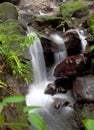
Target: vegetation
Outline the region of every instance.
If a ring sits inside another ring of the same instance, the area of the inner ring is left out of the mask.
[[[88,18],[87,22],[90,30],[93,36],[94,36],[94,13],[92,13],[92,15]]]
[[[6,126],[6,127],[11,129],[14,130],[14,129],[19,130],[23,130],[24,126],[25,127],[29,128],[31,126],[28,124],[26,124],[22,122],[5,122],[5,119],[3,115],[2,116],[2,112],[4,108],[5,107],[9,104],[17,103],[21,103],[21,102],[25,101],[25,97],[21,95],[17,94],[9,97],[4,98],[2,102],[0,104],[0,128],[3,130],[4,126]],[[35,113],[31,113],[29,114],[28,112],[33,109],[37,109],[41,107],[35,106],[24,106],[23,109],[23,114],[26,113],[27,120],[39,130],[46,130],[45,124],[41,116]]]
[[[94,130],[94,119],[85,119],[84,118],[83,123],[87,130]]]
[[[60,12],[62,16],[66,19],[67,18],[71,18],[72,14],[76,11],[82,10],[83,11],[87,11],[87,8],[86,7],[82,2],[78,1],[75,1],[71,2],[67,2],[62,4],[60,8]]]
[[[29,81],[31,77],[30,78],[31,73],[30,71],[31,65],[30,67],[30,62],[26,60],[23,56],[24,55],[24,51],[32,42],[33,44],[34,38],[35,37],[28,37],[24,35],[18,34],[17,33],[15,27],[19,26],[16,24],[18,23],[10,22],[9,21],[8,25],[3,25],[1,22],[0,27],[0,44],[1,42],[0,47],[0,63],[2,67],[1,72],[2,73],[10,72],[10,74],[11,74],[17,78],[24,78],[27,83]]]
[[[31,123],[39,130],[46,130],[45,124],[41,116],[35,113],[29,113],[29,111],[33,109],[39,108],[41,107],[35,106],[26,106],[20,103],[26,102],[25,101],[25,97],[21,95],[17,94],[14,94],[17,92],[10,92],[8,89],[9,86],[8,85],[5,78],[7,74],[11,75],[12,76],[16,79],[22,79],[26,82],[28,83],[31,79],[31,66],[30,61],[24,58],[24,53],[25,49],[31,45],[34,42],[35,38],[34,36],[26,37],[28,36],[24,35],[23,29],[21,27],[18,23],[18,22],[12,20],[8,20],[8,21],[3,23],[1,20],[0,27],[0,93],[1,91],[0,100],[0,129],[2,130],[6,130],[7,128],[10,130],[25,130],[23,129],[27,127],[31,127]],[[12,116],[12,119],[7,120],[6,115],[6,109],[7,109],[9,113],[8,114],[9,117],[7,118],[11,118]],[[13,113],[16,113],[15,117],[14,119]],[[18,106],[19,106],[21,105],[20,109],[20,111]],[[26,120],[28,121],[23,121]],[[29,121],[30,123],[27,122]],[[11,109],[11,111],[9,110]],[[9,112],[13,112],[11,113]]]

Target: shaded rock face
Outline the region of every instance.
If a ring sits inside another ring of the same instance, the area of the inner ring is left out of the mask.
[[[71,17],[80,18],[84,17],[88,15],[88,12],[86,11],[80,10],[75,11],[72,15],[73,16]]]
[[[12,3],[16,5],[21,1],[19,0],[0,0],[0,3],[4,2],[8,2]]]
[[[77,100],[81,100],[94,101],[94,76],[90,75],[86,75],[88,76],[81,77],[77,77],[77,78],[74,82],[73,86],[73,90],[74,94],[77,99]]]
[[[70,56],[68,57],[59,64],[57,65],[54,71],[54,76],[57,77],[71,76],[75,76],[82,75],[86,72],[82,71],[84,70],[85,62],[84,64],[84,59],[82,55],[73,55],[75,56]]]
[[[67,77],[63,77],[65,78],[60,78],[56,79],[54,83],[55,83],[56,87],[58,90],[58,92],[63,93],[65,93],[67,90],[72,88],[72,79]]]
[[[41,39],[40,39],[42,44],[44,55],[46,66],[49,67],[53,65],[54,63],[54,53],[52,52],[52,48],[51,41],[47,39],[42,37]]]
[[[63,34],[63,36],[65,40],[65,45],[67,50],[68,56],[79,54],[82,52],[82,46],[81,41],[78,34],[75,30],[71,29],[67,31]]]

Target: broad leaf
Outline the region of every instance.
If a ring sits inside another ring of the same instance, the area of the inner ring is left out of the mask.
[[[33,109],[38,109],[43,107],[40,106],[28,106],[24,107],[24,112],[28,112]]]
[[[39,130],[46,130],[46,127],[42,117],[39,115],[35,113],[31,113],[30,115],[29,113],[28,119],[32,124],[32,125],[38,129]]]
[[[3,101],[5,103],[18,103],[24,101],[25,101],[25,97],[23,95],[18,94],[8,97],[4,98]]]
[[[87,130],[94,130],[94,119],[86,119],[82,121]]]

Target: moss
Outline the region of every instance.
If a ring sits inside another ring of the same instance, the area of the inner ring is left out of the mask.
[[[70,18],[75,11],[80,11],[78,10],[84,11],[88,11],[86,7],[82,2],[78,1],[75,1],[71,2],[63,3],[60,8],[60,14],[65,18]]]
[[[18,12],[16,8],[13,4],[8,2],[3,2],[5,3],[0,4],[0,20],[6,21],[8,19],[13,19],[17,20],[18,18]]]
[[[61,19],[59,17],[55,16],[41,16],[43,17],[39,17],[34,20],[37,22],[42,22],[47,21]]]
[[[93,35],[94,35],[94,11],[91,16],[88,18],[87,22],[90,30]]]

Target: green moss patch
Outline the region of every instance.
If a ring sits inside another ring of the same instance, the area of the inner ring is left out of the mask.
[[[73,1],[75,2],[71,2],[63,3],[60,8],[60,14],[65,18],[70,18],[75,11],[80,11],[78,10],[84,11],[88,11],[86,7],[82,2],[78,1]]]

